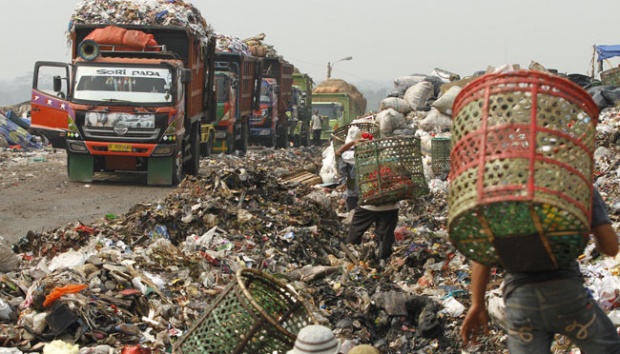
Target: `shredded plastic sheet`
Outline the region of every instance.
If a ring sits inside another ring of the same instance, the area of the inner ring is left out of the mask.
[[[57,287],[53,289],[51,293],[47,295],[45,300],[43,303],[43,307],[46,308],[50,306],[57,300],[61,297],[66,294],[73,294],[86,289],[89,285],[81,284],[70,284],[61,287]]]

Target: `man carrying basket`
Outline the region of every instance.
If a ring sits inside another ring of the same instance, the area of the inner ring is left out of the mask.
[[[456,247],[471,260],[471,306],[459,331],[464,344],[476,343],[479,335],[487,332],[489,317],[484,299],[492,266],[504,269],[503,295],[508,348],[511,354],[549,354],[555,335],[560,333],[587,354],[620,354],[620,337],[614,325],[584,286],[584,279],[577,259],[583,252],[591,234],[598,252],[613,257],[618,253],[618,237],[612,226],[603,200],[593,184],[594,162],[592,158],[596,145],[596,126],[599,110],[587,92],[570,81],[545,72],[526,70],[518,70],[484,75],[465,86],[453,103],[453,125],[451,158],[448,224],[449,237]]]

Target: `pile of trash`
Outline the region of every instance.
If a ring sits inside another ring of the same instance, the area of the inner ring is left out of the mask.
[[[179,0],[172,1],[164,0],[115,0],[105,1],[81,0],[76,6],[71,17],[67,33],[68,41],[71,41],[71,35],[75,24],[130,24],[168,26],[180,26],[189,28],[195,35],[201,38],[203,46],[208,45],[208,39],[213,30],[203,17],[198,9],[190,3]]]
[[[401,202],[394,252],[385,266],[376,260],[372,228],[359,246],[345,244],[350,216],[342,210],[342,187],[311,185],[289,178],[303,169],[316,175],[322,163],[319,147],[280,150],[250,150],[245,156],[221,155],[202,160],[199,176],[189,176],[164,199],[152,204],[137,204],[124,215],[111,215],[89,224],[77,222],[43,233],[30,232],[12,245],[0,241],[0,344],[14,353],[49,351],[57,347],[73,353],[169,353],[183,335],[191,336],[193,327],[216,301],[241,268],[253,268],[274,276],[296,289],[318,323],[331,327],[342,342],[343,354],[356,344],[371,344],[385,353],[507,353],[501,299],[496,289],[487,294],[492,322],[489,335],[475,348],[462,348],[459,329],[470,302],[468,289],[470,278],[469,262],[450,244],[446,230],[447,214],[447,181],[427,173],[430,195]],[[602,110],[597,128],[596,186],[607,203],[614,229],[620,228],[620,159],[618,153],[620,107]],[[580,261],[595,299],[615,323],[620,326],[619,287],[620,257],[602,259],[590,243]],[[570,343],[558,336],[552,351],[571,351]],[[502,281],[502,270],[494,269],[490,288],[497,289]],[[450,133],[433,128],[434,135]]]

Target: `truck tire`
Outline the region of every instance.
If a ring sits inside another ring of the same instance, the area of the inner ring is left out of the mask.
[[[287,148],[289,147],[288,128],[281,125],[276,128],[277,133],[277,147],[280,148]]]
[[[172,174],[172,185],[176,186],[177,185],[182,181],[184,177],[183,160],[183,151],[181,148],[174,157],[173,159]]]
[[[210,131],[208,141],[200,144],[201,154],[202,157],[207,157],[212,155],[215,136],[213,131]]]
[[[227,133],[226,138],[226,153],[229,154],[233,154],[235,149],[235,141],[236,129],[237,128],[233,127],[233,131],[231,134]]]
[[[249,128],[247,123],[242,123],[240,126],[239,131],[240,135],[240,139],[235,141],[235,150],[237,150],[241,152],[239,153],[245,154],[247,151],[249,144]]]
[[[192,125],[188,142],[190,148],[185,150],[191,154],[191,158],[186,162],[185,169],[186,173],[194,176],[198,175],[200,167],[200,151],[201,153],[200,144],[200,122],[192,124]]]
[[[272,134],[266,137],[262,138],[264,142],[263,146],[264,145],[265,147],[269,147],[276,148],[277,138],[276,132],[273,132]]]

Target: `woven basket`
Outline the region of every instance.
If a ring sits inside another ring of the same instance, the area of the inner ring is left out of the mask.
[[[431,168],[433,172],[437,177],[441,178],[446,177],[450,170],[450,138],[431,138]]]
[[[620,67],[616,67],[616,68],[609,69],[600,73],[601,81],[602,85],[620,86]]]
[[[254,269],[240,269],[236,275],[236,282],[231,282],[196,324],[175,345],[175,353],[190,354],[225,354],[285,353],[293,347],[297,334],[301,328],[314,323],[312,316],[301,299],[293,291],[273,277]]]
[[[336,151],[345,143],[349,128],[356,126],[360,129],[362,133],[366,132],[372,134],[374,138],[379,138],[380,131],[379,129],[379,125],[373,122],[359,122],[357,123],[351,123],[342,127],[336,129],[332,134],[333,143],[334,151]]]
[[[454,123],[451,134],[451,166],[450,173],[448,229],[452,243],[467,257],[488,266],[501,266],[510,271],[537,271],[557,268],[578,257],[585,247],[591,218],[593,163],[598,108],[585,90],[568,80],[542,72],[523,70],[509,73],[484,75],[466,86],[457,96],[453,106]]]
[[[360,193],[359,198],[361,205],[381,205],[418,197],[427,194],[429,190],[424,175],[420,139],[413,136],[393,136],[386,138],[376,139],[359,143],[355,148],[355,169]]]

